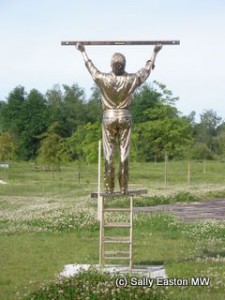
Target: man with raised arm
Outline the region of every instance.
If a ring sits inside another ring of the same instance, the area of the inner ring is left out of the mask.
[[[118,174],[120,190],[122,194],[127,194],[128,190],[128,159],[130,147],[131,127],[132,123],[130,110],[132,95],[136,89],[138,87],[146,81],[152,69],[154,69],[156,57],[163,45],[159,44],[155,45],[151,60],[147,60],[145,67],[141,69],[136,73],[130,74],[125,71],[126,60],[123,54],[119,53],[115,53],[112,57],[111,62],[112,71],[108,73],[103,73],[98,70],[88,56],[82,43],[76,43],[76,48],[81,52],[87,68],[96,84],[100,89],[102,100],[103,115],[102,126],[102,133],[105,164],[104,182],[106,190],[106,192],[111,193],[114,191],[115,181],[115,175],[114,158],[116,137],[118,138],[119,152],[120,159],[119,168],[119,174]]]

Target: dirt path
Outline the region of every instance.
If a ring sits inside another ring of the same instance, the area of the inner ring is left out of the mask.
[[[179,203],[168,205],[158,205],[158,206],[134,208],[134,212],[152,213],[157,212],[168,212],[173,214],[181,219],[185,221],[190,221],[188,222],[199,220],[225,220],[225,199],[213,199],[211,200],[207,200],[199,202],[189,203]]]

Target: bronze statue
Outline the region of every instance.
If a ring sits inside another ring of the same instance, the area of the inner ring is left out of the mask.
[[[115,53],[112,57],[111,64],[112,71],[108,73],[103,73],[98,70],[88,56],[86,52],[83,44],[78,42],[75,47],[82,53],[85,64],[93,79],[101,91],[103,112],[102,131],[103,144],[105,163],[104,183],[107,192],[112,193],[115,185],[114,176],[115,171],[114,164],[114,151],[116,138],[118,138],[119,151],[120,155],[119,174],[118,174],[120,190],[122,194],[126,194],[128,191],[128,159],[130,147],[131,128],[132,124],[130,109],[132,97],[132,95],[136,89],[145,82],[154,66],[157,54],[162,49],[162,44],[156,44],[154,48],[153,54],[151,59],[147,61],[145,67],[141,69],[136,73],[130,74],[125,71],[126,60],[123,54],[119,53]]]

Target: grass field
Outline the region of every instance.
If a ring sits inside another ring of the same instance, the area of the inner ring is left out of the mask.
[[[97,165],[88,166],[72,164],[61,168],[61,172],[52,172],[40,170],[35,170],[34,165],[29,163],[13,163],[8,170],[0,169],[0,179],[7,183],[0,185],[0,286],[0,299],[6,300],[17,299],[60,299],[79,299],[79,296],[72,296],[74,291],[67,292],[64,283],[56,285],[56,278],[65,264],[74,263],[87,263],[94,264],[98,263],[98,248],[99,232],[96,217],[97,206],[95,200],[89,199],[89,193],[97,189]],[[134,216],[134,264],[164,264],[168,278],[175,278],[210,277],[210,287],[181,287],[157,288],[155,299],[224,299],[225,281],[225,222],[211,222],[207,221],[189,224],[180,221],[169,215],[160,214],[149,216],[139,214]],[[187,162],[169,162],[167,188],[164,182],[164,163],[130,163],[130,188],[148,188],[149,194],[147,198],[136,199],[137,204],[148,205],[159,204],[162,199],[167,202],[200,200],[215,197],[225,197],[225,170],[223,162],[191,162],[191,183],[187,184]],[[90,292],[83,290],[83,295],[89,299],[135,299],[136,295],[141,299],[149,299],[151,290],[129,288],[119,291],[110,285],[110,278],[106,277],[101,279],[109,283],[110,288],[106,291],[105,287],[98,288],[95,295],[90,296]],[[83,280],[93,280],[92,274],[84,274]],[[48,292],[42,287],[43,283],[54,296],[45,296]],[[29,293],[38,289],[37,294],[30,295]],[[99,280],[98,275],[94,273],[94,278]],[[44,294],[40,294],[40,285]]]

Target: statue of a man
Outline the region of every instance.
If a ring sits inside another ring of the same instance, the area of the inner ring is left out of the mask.
[[[116,139],[118,139],[119,151],[120,156],[119,173],[118,175],[121,194],[126,194],[128,191],[128,159],[130,147],[131,127],[132,123],[130,110],[132,95],[136,89],[145,82],[154,66],[157,54],[163,46],[160,44],[155,45],[151,60],[147,60],[145,67],[141,69],[136,73],[130,74],[125,71],[126,60],[123,54],[119,53],[115,53],[112,57],[111,64],[112,71],[108,73],[103,73],[99,71],[88,57],[83,44],[77,42],[76,47],[82,54],[86,66],[94,81],[100,89],[102,100],[103,115],[102,128],[103,147],[104,151],[105,165],[104,181],[106,192],[112,193],[114,191],[115,181],[114,177],[115,173],[114,161],[115,145]]]

